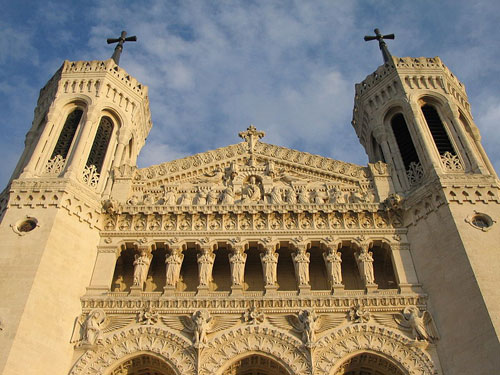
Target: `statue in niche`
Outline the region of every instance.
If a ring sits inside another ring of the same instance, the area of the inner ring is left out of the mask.
[[[215,254],[209,250],[203,248],[202,252],[197,255],[198,268],[199,272],[199,285],[203,287],[208,287],[213,280],[212,273],[213,266],[215,258]]]
[[[231,275],[232,281],[232,285],[239,286],[243,285],[244,281],[244,273],[245,263],[247,258],[247,254],[242,250],[237,250],[228,255],[230,264]]]
[[[309,272],[310,254],[306,252],[307,251],[303,248],[297,251],[296,253],[291,253],[294,265],[297,281],[299,286],[309,285]]]
[[[114,287],[113,291],[116,292],[122,292],[126,290],[126,285],[123,279],[123,277],[122,275],[118,275],[114,283]]]
[[[242,196],[242,203],[245,204],[251,203],[255,203],[259,202],[262,198],[262,195],[260,187],[257,183],[256,177],[255,176],[251,176],[248,181],[246,185],[244,186]]]
[[[338,204],[343,204],[347,203],[347,201],[345,197],[345,193],[340,190],[339,188],[335,187],[331,189],[329,193],[329,203],[333,203],[333,204],[337,203]]]
[[[179,205],[184,206],[188,206],[192,204],[192,197],[190,192],[186,191],[187,192],[182,193],[179,199]]]
[[[197,205],[202,206],[206,204],[207,198],[206,200],[206,195],[203,191],[202,189],[198,188],[198,189],[193,200],[193,205]]]
[[[309,191],[308,193],[307,189],[303,188],[304,189],[301,189],[298,195],[298,203],[301,204],[309,204],[310,202]]]
[[[271,191],[270,196],[270,203],[273,204],[281,204],[283,203],[282,196],[280,190],[277,186],[274,186]]]
[[[227,187],[227,188],[223,190],[221,198],[221,204],[226,205],[230,205],[234,204],[235,199],[234,196],[234,191],[232,187],[230,186]]]
[[[216,190],[212,189],[207,193],[206,202],[206,204],[209,205],[216,205],[218,202],[218,194]]]
[[[297,203],[297,199],[295,191],[291,188],[287,188],[285,191],[285,202],[288,204],[295,204]]]
[[[365,282],[366,285],[374,284],[375,282],[373,267],[373,253],[368,251],[365,247],[363,250],[357,254],[356,258],[358,266],[361,276]]]
[[[175,287],[179,281],[181,268],[184,256],[180,249],[174,249],[171,253],[165,260],[166,266],[166,285],[169,286]]]
[[[176,198],[176,194],[172,191],[170,190],[165,192],[163,197],[162,200],[164,205],[171,206],[175,205],[177,200]]]
[[[277,281],[277,267],[279,254],[274,251],[272,247],[267,247],[265,253],[260,253],[260,256],[263,269],[264,281],[266,286],[272,286],[276,285]]]
[[[135,260],[133,264],[134,265],[133,284],[134,286],[138,286],[142,289],[146,281],[149,268],[152,258],[152,254],[145,250],[141,250],[140,254],[135,254]]]
[[[341,253],[334,248],[329,248],[328,254],[324,251],[323,256],[327,270],[327,273],[330,280],[331,286],[336,285],[341,285],[342,283],[341,257]]]

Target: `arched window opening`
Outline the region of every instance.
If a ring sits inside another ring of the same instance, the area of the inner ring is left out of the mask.
[[[83,111],[80,109],[74,109],[67,117],[62,130],[61,131],[57,142],[50,159],[52,159],[59,155],[64,159],[66,159],[70,148],[77,130],[79,124],[83,114]]]
[[[250,247],[247,251],[247,257],[245,267],[245,283],[247,286],[249,291],[260,291],[264,290],[264,281],[263,270],[261,261],[260,257],[260,253],[258,249],[254,247]]]
[[[147,277],[144,290],[151,292],[158,292],[162,291],[166,283],[166,264],[165,266],[166,248],[157,247],[152,253],[153,256],[150,265],[148,277]]]
[[[314,290],[329,290],[328,279],[326,272],[326,268],[321,249],[317,247],[312,247],[309,252],[310,252],[310,260],[309,269],[311,289]]]
[[[289,372],[281,365],[277,362],[272,359],[259,355],[252,355],[247,357],[243,358],[232,364],[221,374],[224,375],[289,375]]]
[[[191,292],[196,291],[199,283],[198,272],[197,255],[198,251],[194,248],[189,248],[183,252],[184,257],[182,263],[180,275],[180,279],[177,285],[177,290],[183,292],[181,291]]]
[[[125,374],[130,375],[174,375],[176,374],[168,364],[164,361],[158,358],[151,355],[141,355],[130,359],[120,364],[113,369],[108,375],[121,375]]]
[[[373,253],[373,266],[374,270],[375,282],[378,285],[378,289],[397,289],[397,285],[396,278],[393,267],[392,259],[390,250],[379,246],[374,246],[371,250]]]
[[[345,290],[361,290],[366,289],[360,275],[356,261],[355,254],[355,249],[348,247],[342,247],[339,251],[341,252],[342,266],[342,278]]]
[[[297,290],[297,282],[296,282],[294,265],[293,263],[291,253],[296,252],[288,247],[281,247],[277,252],[279,256],[278,258],[277,271],[277,282],[279,286],[279,291],[288,290]]]
[[[86,165],[88,167],[95,166],[97,173],[101,173],[102,168],[106,154],[107,149],[112,135],[113,128],[113,124],[112,120],[108,116],[102,117],[98,128],[96,134]]]
[[[210,289],[220,291],[227,291],[231,290],[231,279],[229,259],[229,255],[231,252],[228,248],[219,247],[215,252],[215,258],[212,273],[213,281]]]
[[[423,114],[440,155],[444,155],[447,151],[453,155],[457,154],[456,153],[449,138],[445,128],[437,111],[434,107],[428,104],[426,104],[421,107]]]
[[[111,287],[111,291],[116,292],[122,292],[129,291],[131,286],[133,285],[133,278],[134,268],[133,264],[136,251],[135,249],[128,247],[121,251],[120,255],[117,259]]]
[[[410,134],[404,117],[400,112],[392,117],[391,121],[391,125],[405,168],[405,170],[409,170],[412,163],[419,164],[420,162],[417,152]]]
[[[361,353],[347,360],[335,371],[335,375],[406,375],[394,362],[372,353]]]

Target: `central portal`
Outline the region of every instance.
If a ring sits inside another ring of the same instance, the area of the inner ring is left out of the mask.
[[[123,362],[112,370],[108,375],[176,375],[174,371],[162,360],[151,355],[140,355],[130,359]]]
[[[227,368],[221,375],[290,375],[288,371],[281,365],[277,362],[269,358],[259,355],[251,355],[234,363]]]

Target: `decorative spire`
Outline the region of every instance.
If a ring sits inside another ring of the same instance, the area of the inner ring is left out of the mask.
[[[384,39],[394,39],[396,35],[392,34],[382,35],[377,27],[374,31],[376,35],[374,36],[365,36],[364,39],[365,41],[378,40],[380,49],[381,50],[384,61],[384,63],[387,63],[392,60],[392,56],[389,51],[385,42]]]
[[[114,60],[117,65],[119,65],[119,61],[121,53],[123,49],[123,44],[126,42],[137,41],[137,37],[136,36],[126,37],[127,34],[126,31],[122,31],[120,37],[118,38],[108,38],[107,40],[107,44],[118,43],[111,58]]]
[[[257,130],[254,125],[250,125],[247,129],[246,131],[242,132],[239,133],[239,137],[243,138],[248,143],[249,153],[252,154],[257,141],[265,136],[265,132]]]

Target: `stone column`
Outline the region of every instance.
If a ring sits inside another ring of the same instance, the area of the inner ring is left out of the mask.
[[[210,285],[213,280],[212,272],[215,259],[215,255],[213,252],[213,247],[209,245],[204,245],[206,246],[202,246],[200,252],[197,257],[199,276],[198,294],[204,294],[208,292],[210,288]]]
[[[299,294],[309,293],[311,289],[309,277],[309,271],[310,255],[307,251],[308,248],[310,248],[310,244],[301,243],[295,246],[297,250],[296,252],[291,254],[295,270],[296,279],[299,290]]]
[[[322,254],[324,259],[330,288],[336,293],[344,290],[344,286],[342,282],[342,273],[341,266],[342,260],[340,251],[338,251],[341,247],[341,242],[327,246],[327,251]]]
[[[367,293],[377,289],[377,285],[375,281],[373,266],[373,253],[369,249],[374,245],[371,243],[363,243],[361,246],[361,250],[355,254],[356,259],[361,278],[363,280]]]
[[[152,246],[149,244],[141,244],[143,243],[137,245],[137,252],[135,255],[134,266],[133,283],[130,294],[132,295],[136,294],[140,294],[142,292],[147,279],[148,273],[152,259]]]
[[[280,244],[267,244],[265,247],[265,253],[261,253],[260,257],[262,265],[265,289],[265,295],[275,294],[278,288],[277,279],[277,267],[279,254],[275,251]]]
[[[180,278],[180,273],[184,256],[182,252],[185,246],[180,244],[175,244],[170,246],[170,251],[167,255],[165,260],[166,268],[166,283],[164,289],[164,295],[171,295],[175,292],[177,288],[177,284]]]
[[[230,264],[231,276],[232,285],[231,286],[231,295],[241,295],[243,291],[245,262],[247,258],[247,254],[245,252],[245,247],[242,245],[233,246],[233,252],[228,255]]]
[[[396,275],[399,289],[401,293],[410,292],[422,292],[416,273],[408,244],[392,243],[390,244],[393,261],[394,269]]]

